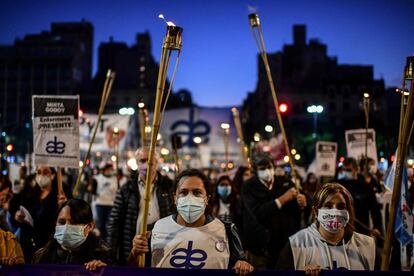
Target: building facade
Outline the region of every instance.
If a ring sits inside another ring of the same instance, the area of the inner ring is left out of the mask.
[[[377,131],[377,144],[381,150],[390,151],[391,140],[396,134],[394,126],[398,121],[398,117],[390,115],[388,100],[383,79],[375,79],[372,65],[354,65],[338,64],[336,57],[327,56],[327,46],[316,39],[306,40],[306,25],[294,25],[293,30],[293,44],[284,45],[282,51],[268,54],[269,61],[273,79],[275,83],[279,103],[286,103],[289,109],[282,115],[289,142],[294,147],[307,151],[308,158],[313,158],[314,152],[313,144],[318,140],[335,141],[339,142],[340,154],[344,154],[345,145],[344,130],[365,127],[365,117],[363,109],[363,93],[370,93],[370,101],[369,126]],[[275,132],[280,132],[278,125],[273,101],[264,65],[260,55],[258,55],[258,81],[255,91],[249,93],[243,104],[243,121],[245,125],[246,137],[252,140],[253,134],[257,132],[265,136],[269,135],[264,131],[265,125],[270,124],[275,128]],[[311,114],[306,109],[312,105],[320,105],[324,108],[321,114]]]

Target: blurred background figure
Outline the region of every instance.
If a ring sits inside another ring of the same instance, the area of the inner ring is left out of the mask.
[[[252,171],[249,167],[243,166],[239,166],[237,170],[233,179],[234,185],[240,193],[243,183],[245,182],[253,176],[253,172]]]
[[[116,194],[119,188],[117,182],[117,177],[114,171],[112,163],[106,163],[103,167],[101,173],[95,176],[95,178],[97,185],[94,202],[94,206],[96,211],[96,222],[99,233],[102,239],[106,241],[107,235],[106,226],[108,222],[111,211],[114,204]]]
[[[241,226],[236,223],[240,221],[240,201],[238,192],[234,185],[233,181],[231,181],[230,177],[226,175],[221,175],[218,179],[215,191],[211,202],[212,214],[214,217],[218,218],[223,221],[231,223],[232,222],[236,224],[237,228]]]

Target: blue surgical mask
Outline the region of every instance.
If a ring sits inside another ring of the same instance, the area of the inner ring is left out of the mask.
[[[57,242],[62,246],[69,249],[73,249],[78,247],[85,241],[87,237],[84,233],[85,225],[76,225],[66,224],[64,225],[57,225],[55,228],[55,232],[54,237]]]
[[[197,197],[191,194],[186,195],[188,196],[178,198],[177,201],[177,210],[180,215],[186,222],[190,224],[193,223],[199,219],[204,213],[206,205],[204,198],[200,197]]]
[[[339,173],[338,174],[337,179],[340,180],[352,180],[353,178],[352,172],[347,171],[343,171]]]
[[[217,192],[220,196],[223,199],[227,199],[227,198],[231,193],[231,186],[223,186],[219,185],[217,188]]]
[[[343,171],[341,172],[339,172],[337,176],[337,179],[340,180],[345,179],[345,172]]]

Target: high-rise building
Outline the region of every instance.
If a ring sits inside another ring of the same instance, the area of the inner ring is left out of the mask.
[[[66,23],[51,23],[51,31],[44,31],[39,34],[28,34],[22,39],[17,39],[13,45],[0,45],[0,121],[3,128],[17,127],[31,122],[31,96],[35,94],[63,95],[72,94],[78,94],[83,95],[89,92],[91,83],[92,65],[93,31],[92,24],[84,20],[80,22]]]
[[[388,141],[395,136],[392,126],[394,125],[388,109],[384,80],[374,78],[373,65],[352,65],[338,64],[336,57],[327,56],[327,46],[316,39],[306,40],[306,25],[294,25],[293,30],[293,44],[284,45],[283,50],[275,53],[269,53],[268,57],[273,78],[276,87],[279,103],[286,103],[289,108],[282,116],[290,144],[297,147],[303,146],[305,140],[313,144],[316,139],[326,139],[340,142],[340,147],[344,149],[344,131],[348,129],[365,127],[364,113],[362,108],[363,94],[369,92],[371,101],[370,119],[369,126],[377,130],[377,140]],[[247,139],[251,139],[255,131],[266,135],[264,128],[267,123],[277,127],[275,131],[279,132],[275,110],[265,69],[260,55],[258,55],[258,80],[256,89],[248,95],[243,104],[243,113]],[[308,113],[307,107],[313,105],[322,105],[324,109],[322,113],[317,115]],[[312,137],[316,129],[318,136],[307,140],[304,137]],[[387,142],[381,145],[387,148]]]
[[[98,70],[94,82],[94,93],[90,95],[90,100],[85,108],[87,111],[96,112],[98,108],[97,99],[100,99],[107,71],[110,69],[116,73],[116,76],[110,96],[105,109],[106,113],[117,113],[121,107],[136,107],[138,101],[143,101],[151,112],[154,107],[159,66],[152,55],[151,40],[149,32],[136,34],[136,43],[130,47],[125,42],[116,42],[110,37],[109,42],[101,43],[99,47],[99,53]],[[191,93],[182,89],[179,93],[174,93],[170,96],[167,108],[171,108],[191,106],[192,104]],[[166,89],[169,85],[167,80]]]

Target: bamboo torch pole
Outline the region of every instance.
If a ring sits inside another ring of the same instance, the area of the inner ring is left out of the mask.
[[[237,109],[238,108],[233,107],[231,110],[233,115],[234,122],[238,136],[239,140],[239,145],[242,158],[244,164],[247,165],[248,165],[248,157],[244,139],[241,123],[240,119],[240,115]]]
[[[364,93],[363,96],[363,105],[365,117],[365,151],[364,170],[364,177],[367,178],[368,174],[368,137],[369,117],[370,100],[370,96],[368,93]]]
[[[57,184],[58,192],[58,196],[64,195],[63,189],[62,176],[62,171],[61,167],[57,167]]]
[[[228,171],[229,159],[229,142],[228,144],[229,137],[230,125],[227,123],[221,123],[221,125],[220,126],[223,131],[224,152],[225,162],[225,166],[224,171],[226,172]]]
[[[412,72],[411,75],[407,74],[403,75],[405,79],[411,79],[411,83],[408,98],[407,106],[404,113],[404,102],[402,102],[401,110],[400,127],[397,154],[396,167],[390,211],[390,217],[388,222],[385,242],[382,257],[381,271],[388,271],[389,268],[392,245],[394,237],[394,230],[396,217],[397,207],[399,203],[401,195],[401,186],[403,169],[405,165],[407,150],[407,142],[409,131],[410,131],[413,119],[412,115],[414,108],[414,84]],[[409,57],[407,66],[412,66],[414,61],[414,57]],[[404,99],[404,90],[401,95]]]
[[[86,163],[90,155],[91,149],[94,142],[97,131],[100,124],[103,113],[108,99],[110,94],[115,77],[115,72],[113,72],[109,69],[107,73],[106,78],[104,85],[98,114],[98,118],[91,138],[87,152],[81,165],[81,168],[79,173],[77,179],[75,186],[73,190],[73,196],[75,197],[83,174],[85,169]]]
[[[150,147],[148,155],[148,164],[145,184],[144,205],[142,219],[140,226],[140,234],[146,236],[149,207],[151,195],[150,196],[151,186],[151,181],[153,177],[153,171],[155,163],[154,161],[156,144],[162,116],[161,110],[165,87],[166,79],[170,57],[173,50],[181,51],[182,41],[182,33],[183,29],[174,25],[168,24],[166,35],[163,42],[162,53],[160,63],[157,83],[157,87],[153,118]],[[138,261],[139,267],[145,267],[145,253],[138,256]]]
[[[141,148],[145,148],[146,144],[146,137],[147,137],[146,133],[146,129],[148,125],[148,114],[147,110],[143,101],[141,101],[138,103],[139,113],[138,117],[139,121],[140,136],[141,142]]]
[[[272,77],[267,55],[264,43],[259,17],[256,13],[251,13],[253,14],[249,14],[249,21],[252,31],[254,37],[257,45],[260,51],[261,56],[264,63],[265,68],[270,87],[276,113],[280,129],[283,137],[283,141],[286,153],[289,158],[289,162],[291,169],[291,175],[294,182],[297,188],[299,188],[299,183],[295,180],[297,180],[296,175],[295,166],[290,150],[282,118],[280,113],[278,100],[276,93],[276,88]],[[258,31],[256,35],[255,29]]]

